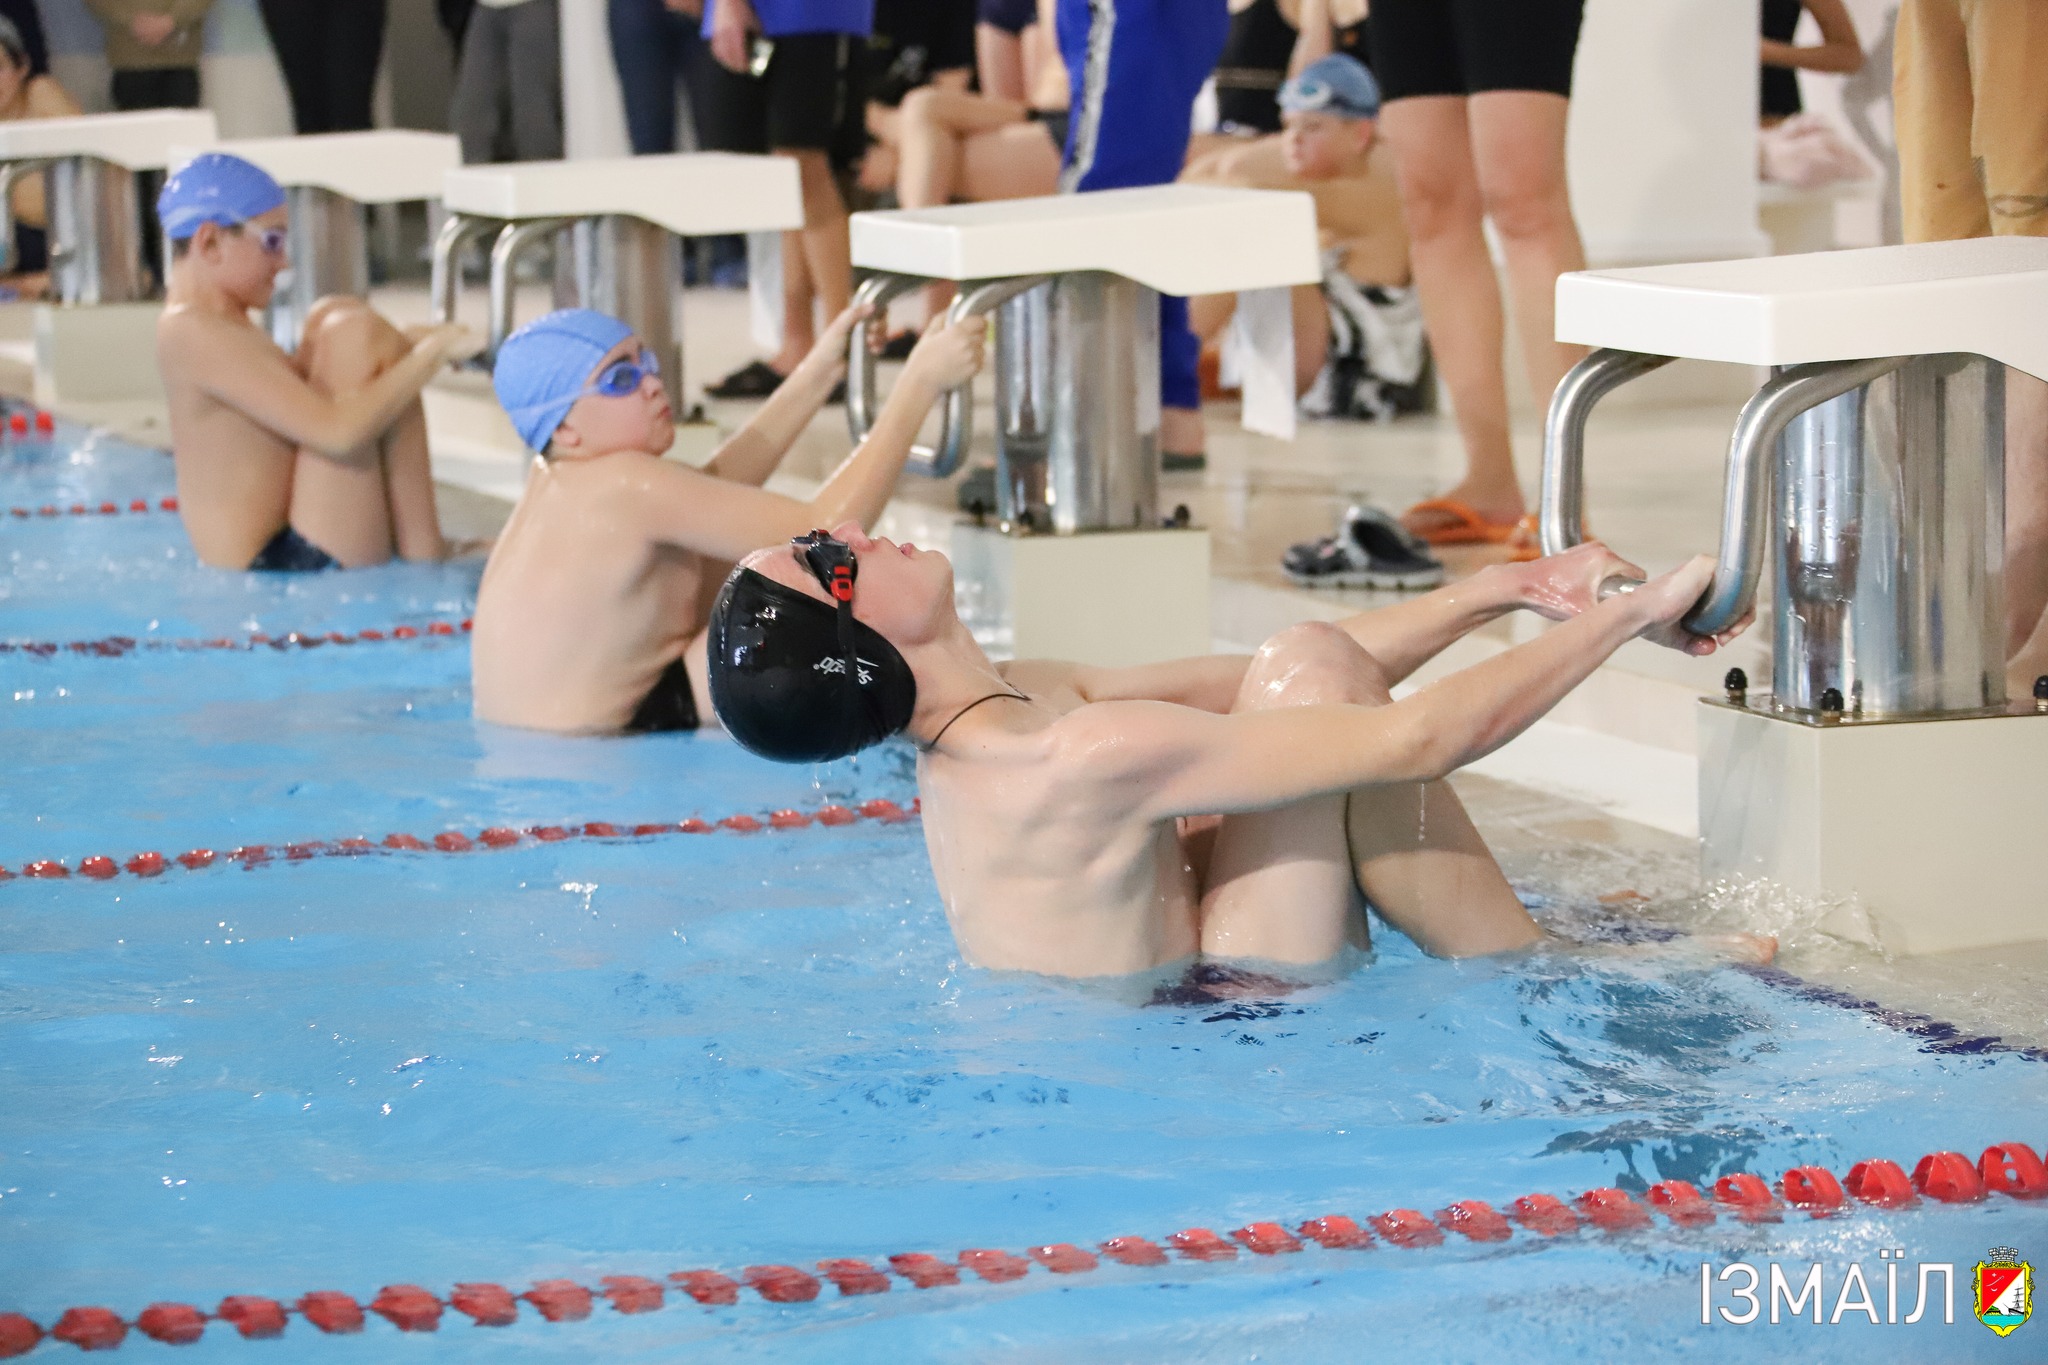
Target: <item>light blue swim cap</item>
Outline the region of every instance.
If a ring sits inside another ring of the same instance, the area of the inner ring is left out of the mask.
[[[176,241],[190,238],[202,223],[210,222],[232,228],[286,204],[286,193],[268,173],[246,160],[221,152],[206,152],[194,158],[166,181],[157,199],[156,209],[165,237]]]
[[[1279,106],[1286,112],[1325,112],[1349,119],[1375,119],[1381,107],[1381,93],[1372,72],[1355,58],[1343,53],[1331,53],[1310,64],[1283,86],[1278,95]]]
[[[500,347],[493,367],[493,384],[497,397],[522,439],[533,451],[542,452],[588,384],[593,371],[606,354],[633,335],[631,328],[616,318],[590,309],[564,309],[548,314],[516,330]]]

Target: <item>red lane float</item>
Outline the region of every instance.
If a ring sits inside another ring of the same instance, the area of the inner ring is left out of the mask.
[[[177,1303],[154,1303],[137,1316],[134,1326],[137,1330],[153,1339],[166,1344],[181,1345],[198,1341],[203,1334],[207,1317],[193,1306]]]
[[[827,1258],[817,1263],[819,1273],[835,1285],[843,1296],[854,1296],[886,1292],[890,1289],[888,1275],[864,1261],[852,1258]]]
[[[1163,1247],[1142,1237],[1122,1236],[1099,1243],[1100,1257],[1070,1242],[1032,1246],[1022,1255],[990,1247],[964,1250],[953,1263],[927,1251],[888,1255],[887,1268],[849,1256],[818,1260],[815,1275],[789,1265],[753,1265],[734,1277],[709,1269],[671,1272],[666,1283],[707,1309],[736,1306],[743,1286],[773,1305],[813,1302],[829,1281],[843,1298],[889,1292],[892,1273],[920,1290],[959,1286],[963,1269],[991,1285],[1022,1280],[1036,1267],[1055,1275],[1089,1274],[1105,1260],[1150,1270],[1170,1263]],[[1432,1219],[1413,1209],[1394,1209],[1366,1220],[1391,1245],[1413,1249],[1440,1246],[1446,1228],[1479,1243],[1509,1240],[1517,1223],[1526,1233],[1553,1239],[1591,1227],[1614,1233],[1648,1229],[1659,1213],[1678,1231],[1714,1224],[1717,1211],[1696,1186],[1669,1179],[1648,1187],[1643,1202],[1615,1187],[1588,1190],[1567,1201],[1540,1192],[1514,1200],[1507,1215],[1477,1199],[1453,1203]],[[2026,1144],[2004,1143],[1987,1148],[1975,1165],[1957,1152],[1937,1152],[1920,1160],[1910,1180],[1899,1165],[1882,1159],[1858,1162],[1842,1182],[1821,1166],[1792,1167],[1774,1183],[1785,1204],[1820,1215],[1853,1212],[1849,1197],[1876,1207],[1903,1208],[1926,1198],[1951,1203],[1980,1201],[1990,1192],[2024,1200],[2048,1196],[2048,1163]],[[542,1280],[520,1295],[494,1282],[456,1284],[444,1300],[416,1284],[387,1285],[367,1307],[405,1332],[434,1332],[449,1307],[484,1327],[508,1326],[525,1301],[550,1323],[584,1321],[600,1297],[621,1315],[659,1311],[666,1301],[663,1281],[636,1275],[603,1276],[595,1290],[569,1279]],[[1374,1234],[1348,1215],[1326,1215],[1304,1221],[1294,1233],[1278,1222],[1250,1222],[1223,1238],[1204,1226],[1184,1229],[1163,1240],[1188,1261],[1235,1261],[1239,1244],[1257,1256],[1300,1253],[1307,1241],[1329,1250],[1370,1250]],[[118,1347],[130,1329],[167,1344],[189,1344],[201,1338],[210,1316],[188,1304],[152,1303],[130,1324],[106,1307],[67,1308],[46,1335],[90,1351]],[[248,1340],[280,1336],[294,1310],[325,1333],[361,1332],[366,1308],[339,1291],[314,1291],[289,1307],[268,1297],[237,1295],[224,1298],[212,1317],[231,1324]],[[1739,1172],[1716,1181],[1714,1200],[1739,1212],[1764,1209],[1775,1219],[1781,1206],[1770,1182]],[[23,1355],[40,1344],[46,1329],[21,1313],[0,1313],[0,1359]]]
[[[1442,1227],[1475,1241],[1503,1241],[1511,1238],[1512,1230],[1505,1217],[1484,1201],[1470,1200],[1449,1205],[1437,1214],[1436,1220]]]
[[[448,1298],[448,1306],[469,1317],[479,1326],[494,1327],[509,1325],[517,1320],[518,1306],[514,1296],[502,1286],[493,1283],[466,1282],[455,1285]]]
[[[1922,1157],[1912,1172],[1912,1184],[1919,1193],[1928,1198],[1949,1203],[1975,1202],[1984,1198],[1985,1187],[1976,1167],[1958,1152],[1937,1152]]]
[[[607,822],[529,827],[523,831],[501,826],[486,828],[472,836],[461,831],[443,831],[425,839],[408,833],[390,833],[377,842],[361,837],[294,842],[282,846],[282,859],[293,862],[322,857],[359,855],[378,851],[463,853],[481,845],[492,850],[516,847],[528,838],[543,844],[580,837],[593,839],[642,838],[679,833],[706,833],[721,829],[739,833],[807,828],[814,824],[840,828],[865,818],[891,824],[917,818],[890,801],[865,803],[887,809],[876,816],[831,805],[811,814],[791,809],[775,811],[765,821],[741,812],[713,823],[693,818],[674,823],[646,822],[625,826]],[[194,872],[224,860],[250,868],[266,865],[278,856],[271,845],[244,845],[221,855],[210,849],[194,849],[168,860],[161,852],[141,852],[122,862],[101,854],[80,859],[76,870],[84,877],[105,881],[125,873],[142,879],[163,875],[171,861]],[[41,879],[70,878],[73,870],[60,860],[41,860],[25,864],[20,875]],[[14,879],[15,874],[0,866],[0,882]]]
[[[958,1267],[929,1253],[898,1253],[888,1257],[891,1268],[899,1275],[911,1282],[914,1287],[924,1289],[957,1285],[960,1281]]]

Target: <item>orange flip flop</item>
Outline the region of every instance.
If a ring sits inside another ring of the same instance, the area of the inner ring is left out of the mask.
[[[1469,504],[1447,496],[1422,500],[1410,507],[1400,518],[1405,526],[1411,514],[1421,511],[1442,512],[1456,519],[1450,523],[1412,532],[1427,544],[1434,546],[1508,543],[1519,533],[1520,525],[1513,523],[1498,523],[1485,520]]]
[[[1536,515],[1532,513],[1522,519],[1506,542],[1509,549],[1509,562],[1529,562],[1543,557]],[[1582,523],[1581,542],[1595,539],[1589,528]]]

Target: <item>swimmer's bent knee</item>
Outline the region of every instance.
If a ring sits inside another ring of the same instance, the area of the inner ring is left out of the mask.
[[[1294,704],[1333,703],[1383,703],[1389,699],[1389,679],[1383,666],[1361,644],[1335,625],[1323,622],[1306,622],[1285,628],[1267,640],[1255,656],[1245,684],[1267,701]]]

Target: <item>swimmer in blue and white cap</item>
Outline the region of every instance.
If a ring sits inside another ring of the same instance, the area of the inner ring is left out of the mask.
[[[181,516],[201,560],[218,568],[287,571],[369,566],[392,559],[437,560],[450,553],[437,521],[419,393],[446,363],[476,354],[482,341],[461,327],[441,326],[401,332],[358,299],[329,296],[309,309],[296,355],[284,353],[249,315],[268,306],[287,253],[288,219],[284,190],[260,167],[232,155],[211,151],[193,159],[168,178],[155,206],[173,258],[164,311],[158,324],[157,351],[169,407]]]
[[[706,719],[704,633],[712,595],[734,561],[755,544],[842,522],[870,524],[888,502],[925,415],[941,395],[970,380],[981,364],[986,323],[978,320],[929,328],[911,355],[868,437],[806,503],[761,489],[844,374],[849,333],[861,314],[851,308],[838,317],[779,388],[701,469],[662,458],[675,440],[673,416],[658,357],[619,319],[587,310],[562,310],[525,325],[500,346],[492,380],[513,428],[536,454],[519,504],[496,543],[479,588],[471,640],[475,714],[487,721],[543,730],[598,733],[692,730]]]

